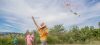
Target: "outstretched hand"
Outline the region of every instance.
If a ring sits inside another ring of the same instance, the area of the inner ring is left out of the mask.
[[[37,28],[39,28],[39,27],[35,20],[33,16],[32,15],[32,19]]]
[[[33,19],[34,19],[33,15],[32,18]]]

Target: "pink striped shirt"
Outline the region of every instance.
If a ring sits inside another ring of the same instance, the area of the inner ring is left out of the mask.
[[[33,40],[30,34],[29,33],[26,37],[26,39],[27,45],[32,45],[32,40]]]

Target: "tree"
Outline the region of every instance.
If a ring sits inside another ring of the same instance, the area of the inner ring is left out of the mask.
[[[59,24],[61,25],[55,25],[52,29],[51,27],[50,32],[52,32],[59,33],[64,31],[65,30],[63,25]]]
[[[100,22],[98,22],[99,30],[100,28]]]

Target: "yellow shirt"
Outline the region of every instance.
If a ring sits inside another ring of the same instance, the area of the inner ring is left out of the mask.
[[[47,39],[48,32],[48,28],[39,28],[38,31],[40,35],[40,40],[42,41],[46,41]]]

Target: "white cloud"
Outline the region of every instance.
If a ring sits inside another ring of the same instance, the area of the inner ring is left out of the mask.
[[[1,8],[2,10],[10,12],[14,14],[14,16],[18,17],[19,18],[7,17],[8,21],[8,22],[18,24],[18,25],[22,31],[24,31],[28,29],[33,30],[31,29],[35,29],[35,26],[32,21],[31,16],[38,17],[37,19],[36,19],[39,24],[43,21],[45,21],[47,23],[48,27],[52,27],[50,26],[58,24],[63,24],[67,26],[73,25],[75,24],[79,24],[84,22],[88,19],[95,17],[100,16],[100,15],[94,15],[95,13],[98,14],[97,13],[93,11],[95,10],[99,10],[100,8],[100,3],[98,3],[94,6],[90,7],[87,7],[84,2],[84,0],[80,0],[80,2],[79,2],[75,0],[74,1],[72,0],[73,3],[71,3],[75,5],[76,6],[72,6],[73,10],[79,13],[81,16],[79,17],[70,12],[66,11],[68,10],[64,8],[64,4],[63,6],[62,4],[63,7],[61,7],[60,3],[61,4],[62,3],[55,2],[58,0],[53,1],[55,0],[47,0],[49,1],[41,0],[36,0],[38,1],[34,0],[28,0],[30,1],[24,0],[12,0],[6,1],[4,0],[4,2],[6,5]],[[87,13],[90,12],[89,14]],[[15,21],[18,20],[17,22]],[[79,9],[76,9],[77,8]],[[91,13],[92,12],[94,13]]]

